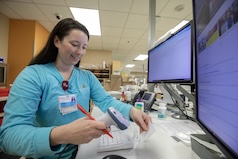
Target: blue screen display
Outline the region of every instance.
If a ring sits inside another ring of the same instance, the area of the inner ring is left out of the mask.
[[[171,82],[175,83],[180,82],[191,82],[193,79],[193,72],[192,51],[191,46],[192,48],[191,39],[191,25],[189,24],[181,30],[162,43],[153,48],[154,49],[149,50],[148,55],[148,82],[150,82],[154,83],[163,81],[167,82]]]
[[[221,0],[217,1],[195,0],[194,8],[195,8],[194,14],[196,39],[196,80],[197,84],[196,88],[197,92],[197,110],[198,120],[218,142],[222,143],[224,148],[228,148],[238,159],[238,128],[237,124],[238,118],[238,47],[237,39],[238,35],[238,0]]]

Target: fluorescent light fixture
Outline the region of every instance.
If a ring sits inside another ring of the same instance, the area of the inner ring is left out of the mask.
[[[78,21],[84,25],[89,31],[89,33],[90,35],[101,36],[101,32],[99,16],[99,11],[97,10],[92,9],[88,9],[80,8],[70,7],[70,9],[74,17],[74,19]]]
[[[135,66],[135,64],[128,64],[124,67],[131,68]]]
[[[148,55],[141,54],[137,56],[134,60],[139,61],[143,61],[148,58]]]
[[[172,35],[173,34],[185,25],[190,21],[184,20],[181,22],[176,26],[172,29],[171,30]]]

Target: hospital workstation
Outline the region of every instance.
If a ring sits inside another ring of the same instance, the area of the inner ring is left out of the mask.
[[[113,59],[110,64],[105,64],[106,59],[102,59],[102,66],[90,65],[90,69],[87,62],[83,63],[86,69],[91,70],[100,81],[107,92],[113,97],[124,102],[128,103],[145,112],[151,117],[151,121],[148,132],[139,133],[139,128],[133,121],[129,121],[130,125],[127,129],[121,130],[116,127],[112,126],[110,133],[126,136],[131,145],[123,145],[116,136],[112,139],[106,134],[86,144],[79,145],[76,159],[112,159],[113,157],[117,159],[140,159],[144,158],[153,159],[233,159],[238,158],[238,138],[237,140],[238,128],[236,123],[238,120],[238,100],[237,96],[238,90],[238,56],[237,52],[238,48],[237,42],[238,32],[238,0],[219,0],[215,1],[195,0],[192,1],[192,8],[193,20],[191,20],[175,32],[169,31],[156,41],[155,39],[156,9],[156,0],[149,0],[149,44],[147,64],[147,71],[142,73],[143,78],[128,78],[120,69],[121,62]],[[13,82],[10,76],[10,81],[6,82],[8,68],[11,64],[6,64],[0,63],[1,82],[3,87]],[[89,113],[96,119],[104,114],[91,100]],[[8,87],[1,90],[0,103],[7,101],[7,94],[10,90]],[[0,114],[4,117],[3,107]],[[106,142],[108,145],[101,145],[101,142]]]
[[[148,51],[148,84],[152,83],[162,91],[164,96],[162,100],[156,98],[152,104],[150,98],[154,98],[155,89],[151,91],[147,88],[141,97],[145,104],[144,109],[151,117],[155,130],[149,137],[131,150],[124,150],[99,153],[91,149],[97,150],[98,143],[97,139],[88,144],[81,145],[76,158],[102,158],[107,155],[114,154],[128,158],[209,158],[238,158],[238,144],[237,140],[238,129],[235,123],[238,119],[236,91],[237,93],[237,80],[232,80],[238,76],[237,71],[237,65],[238,55],[236,54],[237,46],[234,41],[237,39],[238,31],[237,15],[238,5],[238,1],[210,1],[210,3],[193,0],[194,15],[194,19],[188,24],[171,36]],[[195,82],[196,86],[195,97],[180,85],[188,83],[192,81]],[[168,111],[165,118],[159,116],[159,108],[156,106],[166,102]],[[132,136],[135,129],[133,129],[134,123],[128,130]],[[181,95],[182,93],[189,100],[186,106],[186,101]],[[173,115],[175,106],[169,107],[176,104],[177,110]],[[133,98],[137,98],[137,93]],[[200,126],[201,130],[195,126]],[[189,122],[188,125],[183,122]],[[179,122],[182,122],[181,128]],[[166,61],[170,61],[169,65]],[[194,59],[193,52],[196,58]],[[192,109],[190,107],[191,103]]]

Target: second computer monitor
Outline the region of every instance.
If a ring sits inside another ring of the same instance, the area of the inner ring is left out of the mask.
[[[192,35],[192,21],[185,26],[180,30],[165,41],[159,44],[150,50],[149,49],[148,56],[148,83],[163,83],[161,82],[168,83],[192,83],[194,79],[193,78],[193,58]]]

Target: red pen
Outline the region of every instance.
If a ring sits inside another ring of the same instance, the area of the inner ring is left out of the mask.
[[[77,105],[78,109],[83,113],[87,115],[91,120],[95,120],[82,106],[78,104]],[[112,138],[114,137],[105,129],[101,130],[106,134]]]

